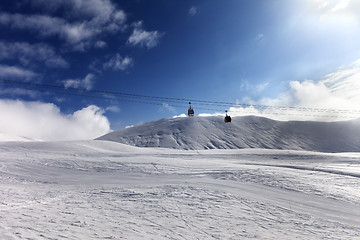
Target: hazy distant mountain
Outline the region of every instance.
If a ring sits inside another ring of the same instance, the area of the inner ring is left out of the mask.
[[[337,122],[290,121],[277,121],[265,118],[253,116],[239,117],[234,117],[231,123],[224,124],[223,117],[212,117],[204,117],[161,119],[157,121],[149,122],[141,125],[112,132],[97,139],[104,140],[108,140],[141,147],[159,147],[179,149],[225,149],[248,148],[289,149],[298,150],[305,150],[327,152],[355,152],[360,151],[360,120]]]

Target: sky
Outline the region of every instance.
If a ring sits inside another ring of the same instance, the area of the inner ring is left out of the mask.
[[[34,139],[53,140],[92,139],[110,131],[159,119],[185,115],[189,100],[212,101],[211,106],[192,101],[196,115],[223,114],[226,109],[232,116],[255,114],[282,120],[322,120],[329,121],[356,118],[360,116],[360,59],[360,2],[356,0],[156,0],[21,0],[17,1],[2,0],[0,6],[0,132]],[[162,97],[156,103],[140,96]],[[113,93],[125,93],[129,97],[114,97]],[[235,105],[217,105],[212,102],[227,102]],[[58,86],[58,90],[41,87],[46,86]],[[80,89],[74,95],[72,89]],[[328,109],[337,109],[329,114]],[[278,107],[286,107],[284,111]]]

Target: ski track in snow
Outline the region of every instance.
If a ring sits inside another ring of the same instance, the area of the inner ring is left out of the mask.
[[[360,239],[360,153],[344,153],[338,154],[283,150],[248,149],[236,150],[210,150],[192,151],[165,149],[137,148],[113,142],[101,141],[77,141],[73,142],[16,142],[0,143],[0,239],[207,239]]]

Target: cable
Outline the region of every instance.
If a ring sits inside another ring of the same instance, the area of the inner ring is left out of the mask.
[[[223,108],[219,109],[216,107],[241,107],[246,109],[242,110],[234,110],[230,112],[241,112],[250,111],[246,108],[250,108],[273,111],[286,111],[286,113],[282,112],[268,112],[265,114],[293,115],[288,112],[290,111],[311,112],[334,114],[348,114],[352,115],[356,114],[360,114],[359,110],[330,109],[297,107],[293,106],[285,107],[262,105],[254,105],[238,103],[215,101],[192,99],[164,97],[118,92],[105,91],[84,89],[85,88],[77,88],[54,85],[8,80],[0,78],[0,82],[20,88],[25,89],[29,89],[37,91],[45,90],[49,92],[68,95],[104,99],[112,99],[125,102],[129,102],[145,104],[160,105],[165,105],[175,107],[184,107],[183,103],[189,101],[196,106],[210,106],[215,108],[201,107],[196,107],[197,109],[221,112],[223,112]],[[311,115],[316,116],[323,117],[323,115]],[[335,115],[330,117],[341,117]],[[182,104],[181,106],[175,104]],[[296,114],[302,116],[302,115]]]

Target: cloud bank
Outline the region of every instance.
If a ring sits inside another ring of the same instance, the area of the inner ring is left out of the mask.
[[[360,59],[346,66],[344,66],[316,81],[312,80],[296,81],[290,81],[288,91],[282,93],[275,98],[263,98],[258,101],[247,100],[255,106],[251,107],[230,108],[229,111],[231,115],[250,115],[248,114],[259,115],[280,120],[314,120],[329,121],[354,119],[360,117],[360,112],[358,107],[360,104]],[[269,106],[274,107],[256,107],[256,105]],[[289,107],[294,106],[295,108]]]
[[[28,102],[17,100],[0,100],[0,132],[9,136],[18,136],[22,138],[26,138],[36,140],[44,140],[48,141],[59,140],[78,140],[93,139],[109,132],[110,130],[110,124],[108,120],[104,115],[104,110],[96,106],[91,105],[75,112],[67,115],[61,112],[59,108],[55,105],[50,103],[34,102]]]
[[[103,47],[105,42],[97,40],[104,33],[116,33],[127,28],[126,21],[127,17],[124,11],[118,8],[109,0],[70,0],[66,1],[58,0],[51,1],[35,0],[27,1],[34,10],[40,10],[40,14],[25,14],[0,12],[0,25],[20,30],[25,30],[35,32],[41,37],[46,38],[55,36],[63,40],[73,47],[73,49],[82,51],[90,47]],[[54,14],[63,11],[63,16],[54,16]],[[48,13],[43,15],[44,10]],[[27,5],[22,7],[29,7]]]
[[[228,113],[232,116],[240,116],[255,115],[283,121],[294,120],[329,121],[339,121],[360,118],[360,59],[348,65],[340,67],[335,71],[317,80],[290,81],[288,85],[288,90],[280,94],[274,98],[262,98],[259,100],[253,100],[250,96],[245,96],[240,102],[244,104],[239,104],[229,108]],[[263,91],[270,83],[266,82],[255,86],[251,85],[246,81],[242,81],[241,88],[251,93]],[[209,114],[200,113],[199,116],[225,115],[223,111]]]

